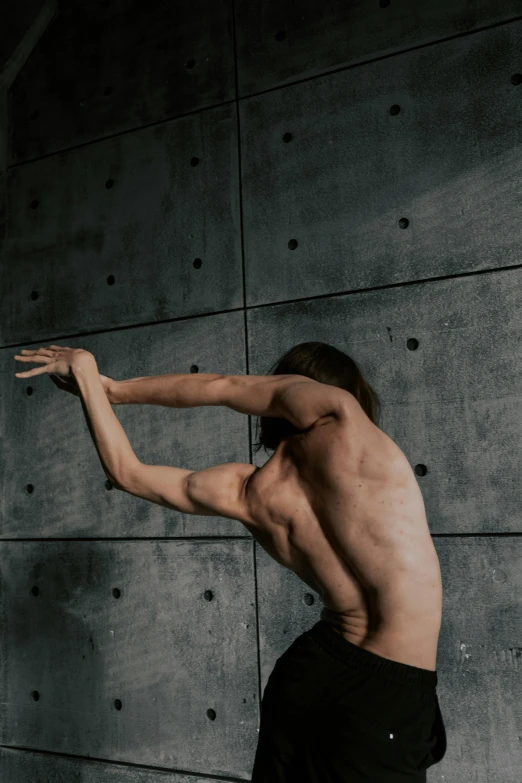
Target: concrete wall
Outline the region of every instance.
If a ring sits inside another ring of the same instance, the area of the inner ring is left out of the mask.
[[[9,154],[7,170],[0,173],[0,356],[3,362],[0,389],[0,778],[3,783],[161,783],[250,780],[256,746],[261,694],[277,657],[320,617],[319,597],[263,553],[240,524],[229,519],[186,516],[109,489],[77,400],[59,392],[47,379],[16,380],[15,349],[58,343],[93,351],[101,372],[117,379],[172,372],[265,373],[282,352],[305,339],[326,341],[353,355],[383,399],[382,427],[421,470],[418,477],[443,574],[444,606],[438,660],[439,696],[448,734],[447,757],[427,774],[429,783],[520,783],[522,776],[522,529],[520,494],[522,343],[522,17],[518,0],[363,1],[350,3],[279,0],[69,0],[48,27],[9,90]],[[254,421],[225,408],[161,409],[148,405],[114,408],[140,460],[196,469],[227,461],[250,462]],[[0,45],[3,55],[13,48],[17,20]]]

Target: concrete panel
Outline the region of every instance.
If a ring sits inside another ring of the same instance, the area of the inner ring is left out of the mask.
[[[0,748],[0,778],[3,783],[212,783],[213,779],[205,777],[151,770],[89,760],[81,760],[63,757],[49,756],[42,753],[4,748]],[[227,778],[220,778],[226,783]]]
[[[252,542],[230,540],[222,542],[125,541],[113,542],[21,542],[0,544],[1,603],[0,678],[2,697],[0,705],[0,743],[24,747],[167,768],[195,774],[224,775],[249,780],[253,764],[259,721],[258,668]]]
[[[47,375],[26,379],[14,378],[19,366],[13,357],[19,349],[5,348],[0,353],[3,370],[0,388],[0,439],[3,451],[0,461],[0,536],[4,538],[57,537],[197,536],[250,535],[240,522],[224,518],[187,515],[113,489],[105,474],[90,435],[79,399],[57,388]],[[233,374],[245,374],[243,316],[240,312],[57,341],[61,345],[90,350],[96,358],[100,373],[121,380],[148,375],[199,372]],[[205,406],[181,409],[150,405],[114,405],[113,410],[121,423],[138,458],[144,463],[168,465],[195,470],[226,462],[249,462],[248,417],[223,406]],[[27,347],[42,347],[32,342]]]
[[[229,0],[150,0],[145,6],[138,0],[70,0],[61,4],[61,11],[18,77],[12,89],[12,162],[27,160],[129,129],[139,127],[231,100],[235,95],[231,10]]]
[[[463,539],[434,539],[441,566],[444,596],[443,614],[437,662],[439,700],[447,733],[448,747],[445,759],[428,772],[428,783],[467,780],[477,783],[519,783],[522,727],[522,681],[520,675],[520,661],[522,657],[522,609],[519,598],[522,591],[522,541],[513,538]],[[320,600],[290,572],[284,570],[256,545],[259,604],[259,627],[263,690],[276,661],[299,635],[312,626],[320,618]]]
[[[432,533],[504,533],[521,531],[519,458],[522,451],[522,344],[520,338],[520,313],[522,309],[522,271],[518,269],[491,274],[420,284],[257,309],[248,312],[250,374],[265,373],[277,358],[297,343],[313,340],[329,342],[353,357],[382,399],[381,428],[399,444],[418,474]],[[256,456],[256,464],[261,464],[266,454],[262,449]]]
[[[247,304],[253,305],[516,264],[522,259],[522,164],[520,132],[522,121],[522,75],[522,42],[522,22],[500,27],[241,101],[244,217],[247,288]]]
[[[521,15],[520,0],[498,0],[494,4],[488,0],[439,0],[435,3],[421,3],[416,0],[362,0],[352,3],[324,0],[319,4],[312,0],[296,3],[292,0],[236,0],[236,11],[239,93],[243,96],[320,74],[331,68],[351,65],[474,30],[483,26],[508,20]]]
[[[263,693],[277,660],[288,649],[295,639],[319,621],[323,603],[318,593],[310,588],[291,571],[277,564],[257,542],[255,545],[257,581],[259,640],[261,667],[261,684]]]
[[[444,603],[437,667],[440,681],[438,688],[439,698],[448,736],[448,751],[429,783],[443,783],[449,780],[472,780],[478,783],[519,783],[521,774],[522,712],[522,682],[520,668],[522,653],[522,548],[520,539],[510,538],[443,539],[435,541],[443,575]]]
[[[235,108],[227,106],[128,134],[12,169],[9,175],[9,225],[2,266],[0,343],[17,343],[55,335],[79,333],[237,307],[243,304],[239,224],[236,123]]]

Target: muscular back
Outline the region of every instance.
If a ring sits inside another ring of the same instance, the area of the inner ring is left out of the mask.
[[[438,637],[441,621],[442,587],[439,563],[429,531],[421,492],[406,457],[394,442],[373,424],[354,399],[342,414],[325,416],[303,432],[283,441],[265,465],[252,474],[247,486],[247,501],[253,522],[252,533],[267,552],[282,565],[290,569],[321,596],[324,606],[322,617],[348,640],[385,657],[422,668],[435,669]]]

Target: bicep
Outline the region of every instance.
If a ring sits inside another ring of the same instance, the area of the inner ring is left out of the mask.
[[[163,506],[189,514],[209,516],[221,516],[247,522],[249,517],[245,494],[246,482],[257,467],[244,463],[227,463],[215,466],[199,471],[194,471],[168,466],[150,465],[139,463],[119,488],[133,495]]]

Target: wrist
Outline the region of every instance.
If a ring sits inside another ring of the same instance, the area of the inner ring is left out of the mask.
[[[113,380],[111,379],[106,392],[109,400],[111,404],[115,404],[119,403],[118,390],[118,381]]]
[[[92,354],[85,352],[85,354],[80,354],[76,356],[70,364],[70,371],[73,376],[80,374],[97,369],[97,366],[95,358]]]

